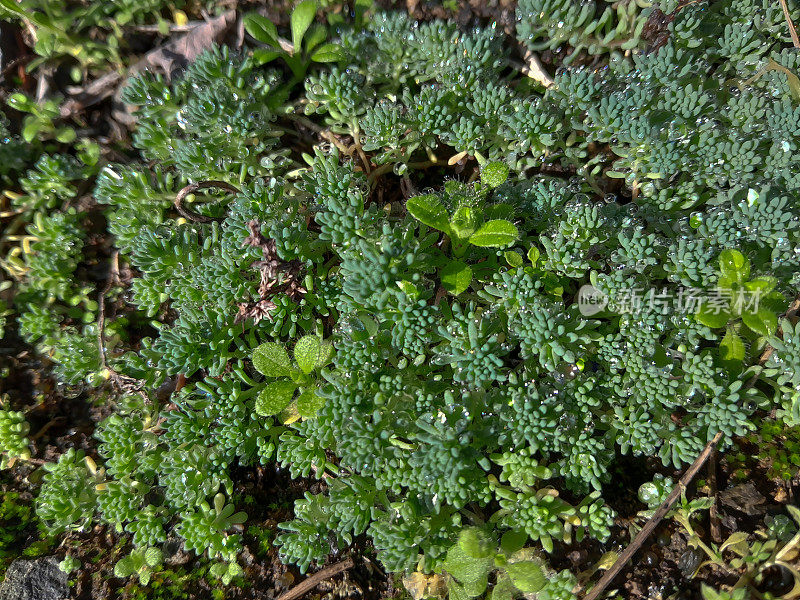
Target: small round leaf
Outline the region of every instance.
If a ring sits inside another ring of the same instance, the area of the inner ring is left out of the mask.
[[[267,18],[261,15],[253,13],[248,15],[244,18],[244,26],[247,32],[257,41],[275,47],[279,47],[278,38],[278,32],[276,26]]]
[[[433,194],[426,194],[409,198],[406,204],[407,211],[416,219],[428,226],[441,231],[447,231],[449,228],[449,223],[447,211],[437,195]]]
[[[304,418],[313,418],[325,404],[325,399],[316,394],[314,390],[306,390],[297,398],[297,411],[300,416]]]
[[[320,337],[314,334],[305,336],[298,341],[295,346],[294,351],[295,360],[302,371],[307,374],[311,373],[318,364],[322,357],[323,344]]]

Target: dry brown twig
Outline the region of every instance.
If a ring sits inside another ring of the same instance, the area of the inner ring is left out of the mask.
[[[119,252],[115,252],[111,260],[111,265],[106,284],[100,294],[98,301],[98,343],[100,354],[102,367],[108,370],[107,361],[107,355],[104,340],[105,316],[105,297],[111,289],[115,283],[119,283]]]
[[[352,156],[352,149],[349,148],[338,139],[335,134],[329,131],[325,130],[324,131],[320,131],[319,135],[325,140],[332,144],[343,154],[348,157]]]
[[[638,550],[664,517],[674,505],[677,500],[700,469],[715,452],[722,433],[718,432],[692,464],[664,502],[658,508],[651,518],[605,574],[582,600],[596,600]],[[789,319],[800,310],[800,295],[798,295],[784,315]],[[757,364],[763,366],[769,358],[774,349],[767,344]],[[759,377],[757,372],[745,385],[745,389],[753,386]],[[712,488],[712,495],[717,494]]]
[[[357,130],[353,132],[353,143],[360,158],[364,166],[365,172],[368,176],[371,171],[371,167],[370,162],[366,156],[361,144],[360,136],[360,132]]]
[[[316,587],[319,583],[353,567],[354,563],[352,557],[345,560],[325,568],[307,578],[302,582],[290,590],[278,597],[278,600],[295,600],[299,598]]]
[[[658,508],[650,519],[639,532],[625,550],[621,553],[616,561],[584,598],[584,600],[597,600],[603,592],[613,580],[618,575],[679,499],[695,476],[705,463],[722,437],[722,433],[718,432],[684,474],[670,494]]]
[[[118,373],[107,364],[107,354],[104,335],[105,331],[105,298],[113,286],[120,283],[119,276],[119,252],[115,252],[111,260],[111,266],[106,284],[100,294],[98,300],[98,321],[97,325],[98,333],[98,339],[97,340],[100,353],[101,368],[108,372],[110,379],[122,389],[126,389],[136,387],[137,381],[133,379]]]
[[[721,530],[722,526],[717,506],[718,487],[717,482],[718,460],[718,451],[716,447],[712,451],[708,461],[708,479],[710,496],[715,499],[709,509],[709,514],[710,534],[713,542],[718,543],[722,542]]]
[[[97,342],[99,347],[101,368],[108,373],[108,378],[122,391],[140,394],[145,401],[149,403],[149,397],[143,388],[145,381],[121,374],[109,366],[107,360],[107,353],[105,343],[105,297],[114,285],[122,285],[119,273],[119,252],[115,251],[111,259],[111,265],[106,284],[100,294],[98,300]]]
[[[800,49],[800,39],[798,35],[797,31],[791,19],[787,3],[787,0],[780,0],[780,2],[785,19],[789,28],[790,35],[793,43],[794,47]]]

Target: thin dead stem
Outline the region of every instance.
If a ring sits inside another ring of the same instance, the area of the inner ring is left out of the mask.
[[[791,19],[789,12],[788,6],[786,0],[780,0],[780,2],[785,19],[788,25],[790,34],[794,47],[800,49],[800,39],[798,35],[797,31]]]

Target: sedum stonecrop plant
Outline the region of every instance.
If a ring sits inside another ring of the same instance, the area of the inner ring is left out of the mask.
[[[26,460],[31,457],[28,435],[30,428],[23,412],[11,410],[9,406],[9,401],[7,397],[0,397],[0,469],[8,468],[17,459]]]
[[[657,457],[668,467],[683,468],[721,431],[723,447],[753,429],[763,410],[779,407],[785,420],[800,421],[798,331],[790,316],[779,321],[800,286],[800,206],[796,192],[800,113],[796,53],[788,48],[782,12],[752,0],[725,0],[660,8],[671,17],[656,44],[641,32],[649,9],[631,1],[615,10],[563,1],[553,15],[529,1],[519,4],[517,36],[534,51],[569,43],[575,51],[547,89],[509,69],[508,40],[493,26],[466,31],[444,22],[415,23],[402,14],[379,13],[353,26],[343,24],[323,66],[313,65],[304,27],[297,27],[298,54],[283,51],[289,70],[267,53],[211,48],[171,82],[148,73],[131,80],[123,95],[139,116],[133,143],[146,163],[103,166],[94,191],[118,250],[136,275],[125,293],[133,315],[153,326],[136,347],[111,346],[106,368],[149,392],[175,381],[188,381],[168,402],[125,396],[98,429],[100,467],[73,453],[48,468],[39,502],[40,516],[56,532],[101,521],[131,535],[136,549],[118,570],[146,580],[160,561],[159,547],[174,531],[189,549],[218,560],[219,575],[234,578],[243,515],[236,512],[231,467],[276,461],[294,476],[315,476],[327,483],[323,493],[303,495],[276,539],[282,557],[303,569],[366,535],[389,571],[445,571],[466,598],[482,594],[491,571],[498,598],[536,592],[542,597],[571,598],[577,581],[568,573],[551,574],[546,554],[586,538],[607,542],[616,516],[601,495],[623,456]],[[54,256],[46,245],[66,238],[74,249],[84,242],[78,216],[65,212],[38,223],[36,260],[57,261],[58,278],[29,263],[29,293],[70,305],[79,253]],[[98,336],[68,315],[58,322],[59,338],[34,304],[19,320],[24,334],[56,352],[58,340]],[[286,132],[296,126],[327,130],[326,143],[313,145]],[[263,20],[250,19],[250,32],[277,40]],[[40,168],[68,173],[70,162],[54,158]],[[466,582],[458,562],[483,561]],[[747,293],[747,306],[732,303],[732,291]],[[536,562],[514,554],[534,546]],[[56,203],[41,192],[30,203]]]

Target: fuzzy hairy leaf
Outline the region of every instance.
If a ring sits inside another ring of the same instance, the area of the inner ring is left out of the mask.
[[[513,223],[505,220],[492,220],[485,223],[473,234],[469,238],[470,243],[476,246],[485,247],[503,247],[514,243],[519,237],[519,231]]]
[[[447,212],[444,206],[437,195],[433,194],[426,194],[428,195],[415,196],[408,199],[406,206],[409,213],[416,219],[432,228],[445,232],[449,230],[449,220]]]
[[[257,347],[253,352],[253,365],[261,374],[267,377],[281,377],[290,376],[292,369],[291,359],[283,346],[274,342],[267,342]]]
[[[278,414],[286,408],[292,401],[294,394],[298,387],[294,382],[286,380],[279,380],[269,384],[262,389],[257,398],[255,406],[256,413],[263,417],[272,416]]]

